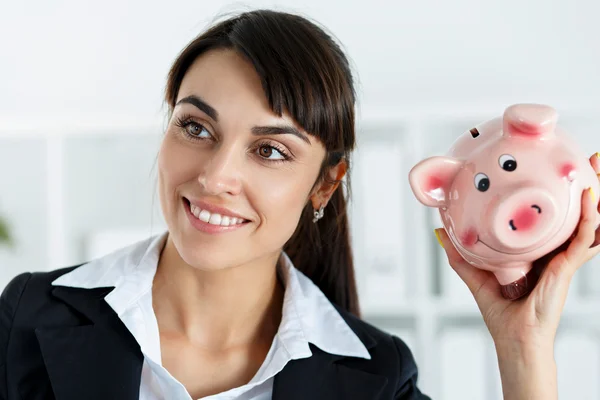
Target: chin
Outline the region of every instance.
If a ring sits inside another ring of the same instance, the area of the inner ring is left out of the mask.
[[[197,269],[204,271],[213,271],[222,270],[235,263],[231,256],[230,252],[220,249],[210,248],[214,246],[199,246],[195,241],[185,242],[183,243],[175,244],[180,257],[187,264]]]

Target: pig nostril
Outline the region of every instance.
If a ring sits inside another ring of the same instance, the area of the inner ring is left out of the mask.
[[[535,217],[530,209],[525,208],[518,211],[514,219],[509,220],[509,226],[512,231],[516,231],[519,229],[523,230],[527,230],[531,228],[535,223]],[[541,214],[542,211],[540,206],[535,204],[530,207],[536,210],[537,214]],[[516,227],[518,223],[518,228]]]

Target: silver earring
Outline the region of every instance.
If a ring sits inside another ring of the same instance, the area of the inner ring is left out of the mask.
[[[314,210],[314,214],[313,223],[315,223],[324,216],[324,207],[322,204],[320,208],[317,212],[317,210]]]

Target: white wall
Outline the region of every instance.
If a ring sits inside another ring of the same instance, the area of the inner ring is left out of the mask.
[[[600,105],[600,24],[596,23],[600,10],[600,2],[593,0],[548,1],[536,0],[481,1],[477,0],[433,1],[325,1],[321,0],[251,1],[235,3],[201,0],[144,1],[140,0],[120,1],[33,0],[0,2],[0,120],[1,126],[119,125],[162,120],[161,96],[168,67],[180,49],[219,13],[261,6],[270,6],[307,14],[325,25],[344,43],[359,73],[362,116],[428,107],[443,108],[449,104],[491,104],[500,106],[519,101],[544,101],[562,108],[577,108]]]
[[[408,191],[406,171],[418,158],[444,150],[455,135],[484,118],[501,113],[508,103],[531,101],[553,104],[565,117],[564,121],[590,153],[600,150],[600,121],[594,119],[600,108],[600,30],[598,1],[486,1],[476,0],[434,1],[341,1],[305,0],[301,6],[290,0],[276,3],[279,9],[303,13],[321,22],[343,42],[358,72],[362,153],[357,158],[356,178],[377,159],[365,162],[384,143],[399,156],[381,169],[397,171],[387,195],[399,207],[394,216],[402,230],[384,233],[381,225],[365,223],[378,179],[358,179],[354,181],[357,270],[362,303],[369,320],[407,341],[419,363],[421,388],[435,399],[500,400],[497,366],[490,339],[470,294],[446,263],[429,226],[436,222]],[[0,1],[0,214],[10,220],[18,246],[12,250],[0,248],[0,289],[19,272],[51,269],[85,261],[113,246],[159,230],[161,222],[153,192],[152,168],[163,123],[162,94],[168,67],[179,51],[219,13],[275,4],[255,1],[231,5],[224,1],[43,1]],[[599,399],[600,388],[593,377],[600,375],[600,324],[596,318],[600,303],[600,260],[581,268],[567,304],[568,317],[559,330],[557,349],[560,393],[578,399]],[[374,258],[369,240],[360,240],[360,234],[392,237],[402,244],[384,243],[390,249],[384,263]],[[581,365],[586,374],[572,373]],[[477,384],[464,388],[474,376]]]

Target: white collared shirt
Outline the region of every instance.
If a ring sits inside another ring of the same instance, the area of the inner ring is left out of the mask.
[[[165,232],[92,261],[56,279],[52,284],[56,286],[91,288],[111,286],[116,287],[104,299],[110,305],[138,342],[144,357],[140,388],[140,400],[193,400],[183,385],[162,366],[159,329],[152,305],[152,283],[158,264],[160,252],[169,233]],[[202,398],[202,400],[271,400],[274,377],[293,359],[307,358],[311,356],[310,343],[331,354],[371,359],[368,350],[317,286],[307,277],[293,266],[291,260],[283,252],[282,261],[285,290],[281,322],[266,358],[254,377],[247,384],[220,393]]]

